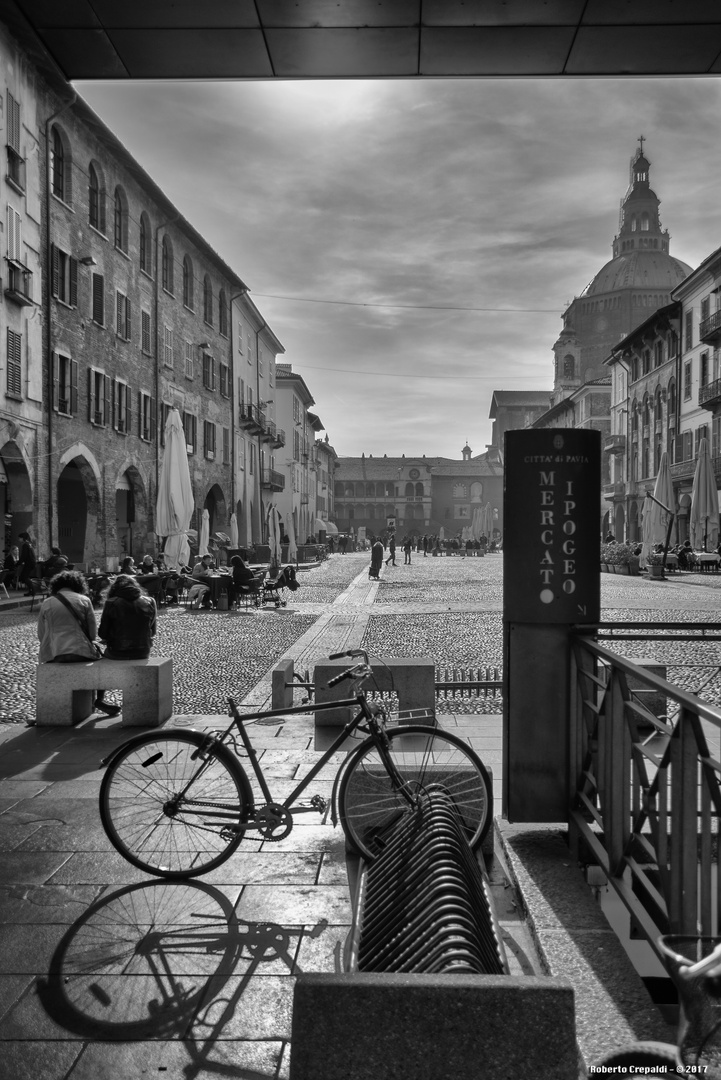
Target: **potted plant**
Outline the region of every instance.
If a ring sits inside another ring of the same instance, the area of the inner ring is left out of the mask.
[[[663,567],[664,556],[663,552],[651,552],[647,557],[647,564],[650,577],[663,578],[664,576],[664,565]]]

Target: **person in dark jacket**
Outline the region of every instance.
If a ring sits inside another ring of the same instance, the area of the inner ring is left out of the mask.
[[[22,542],[19,558],[20,570],[18,577],[18,585],[25,585],[28,591],[28,596],[33,592],[30,583],[33,578],[37,577],[37,564],[36,555],[32,546],[30,534],[26,532],[19,533],[19,538]]]
[[[390,562],[395,566],[396,543],[395,534],[391,533],[389,539],[388,544],[389,556],[385,561],[386,567]]]
[[[379,539],[371,537],[371,562],[369,570],[369,578],[379,580],[379,575],[383,560],[384,551],[382,542]]]
[[[155,601],[143,591],[137,581],[127,575],[118,575],[109,590],[102,614],[98,635],[107,645],[105,657],[114,660],[143,659],[149,656],[157,624],[157,611]]]
[[[247,593],[259,593],[261,588],[261,582],[240,555],[235,555],[230,559],[232,580],[228,586],[229,601],[231,605],[236,603],[240,594]]]
[[[66,569],[73,569],[69,564],[68,560],[62,553],[59,547],[51,547],[51,556],[44,562],[43,573],[44,579],[49,580],[59,573]]]

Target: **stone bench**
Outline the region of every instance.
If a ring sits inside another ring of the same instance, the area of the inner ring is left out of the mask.
[[[402,658],[372,658],[371,663],[375,681],[366,683],[365,690],[397,693],[399,710],[423,711],[428,714],[427,718],[412,721],[432,724],[435,710],[435,663],[427,658]],[[354,661],[348,657],[337,660],[326,660],[316,664],[314,671],[315,701],[319,703],[342,699],[349,696],[350,682],[344,681],[331,688],[327,686],[329,680],[351,666]],[[341,727],[350,719],[354,711],[348,707],[316,711],[315,718],[316,726]]]
[[[93,702],[98,690],[121,690],[123,695],[122,708],[122,723],[126,726],[159,726],[173,714],[173,664],[170,658],[151,657],[146,659],[117,661],[106,660],[84,663],[58,664],[38,664],[36,680],[36,725],[41,726],[69,726],[87,718],[93,711]]]

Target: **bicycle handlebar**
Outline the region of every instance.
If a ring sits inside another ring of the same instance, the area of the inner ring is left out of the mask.
[[[365,665],[358,665],[345,670],[338,675],[330,679],[327,684],[329,688],[336,685],[342,681],[349,679],[353,679],[358,678]]]
[[[366,665],[369,663],[367,652],[361,649],[353,649],[330,654],[328,659],[333,660],[348,657],[362,657]]]

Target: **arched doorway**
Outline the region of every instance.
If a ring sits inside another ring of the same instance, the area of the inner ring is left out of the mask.
[[[64,465],[57,480],[58,543],[68,559],[80,568],[100,557],[107,562],[106,538],[100,535],[100,493],[95,473],[89,461],[83,457],[77,455]]]
[[[6,551],[12,544],[17,544],[19,533],[31,529],[33,525],[33,498],[30,476],[19,446],[14,440],[9,440],[0,447],[0,525],[3,543],[2,552]]]
[[[203,508],[208,510],[209,514],[209,529],[211,538],[218,531],[227,531],[227,524],[228,518],[225,497],[222,490],[219,485],[215,484],[208,493],[205,500]]]

